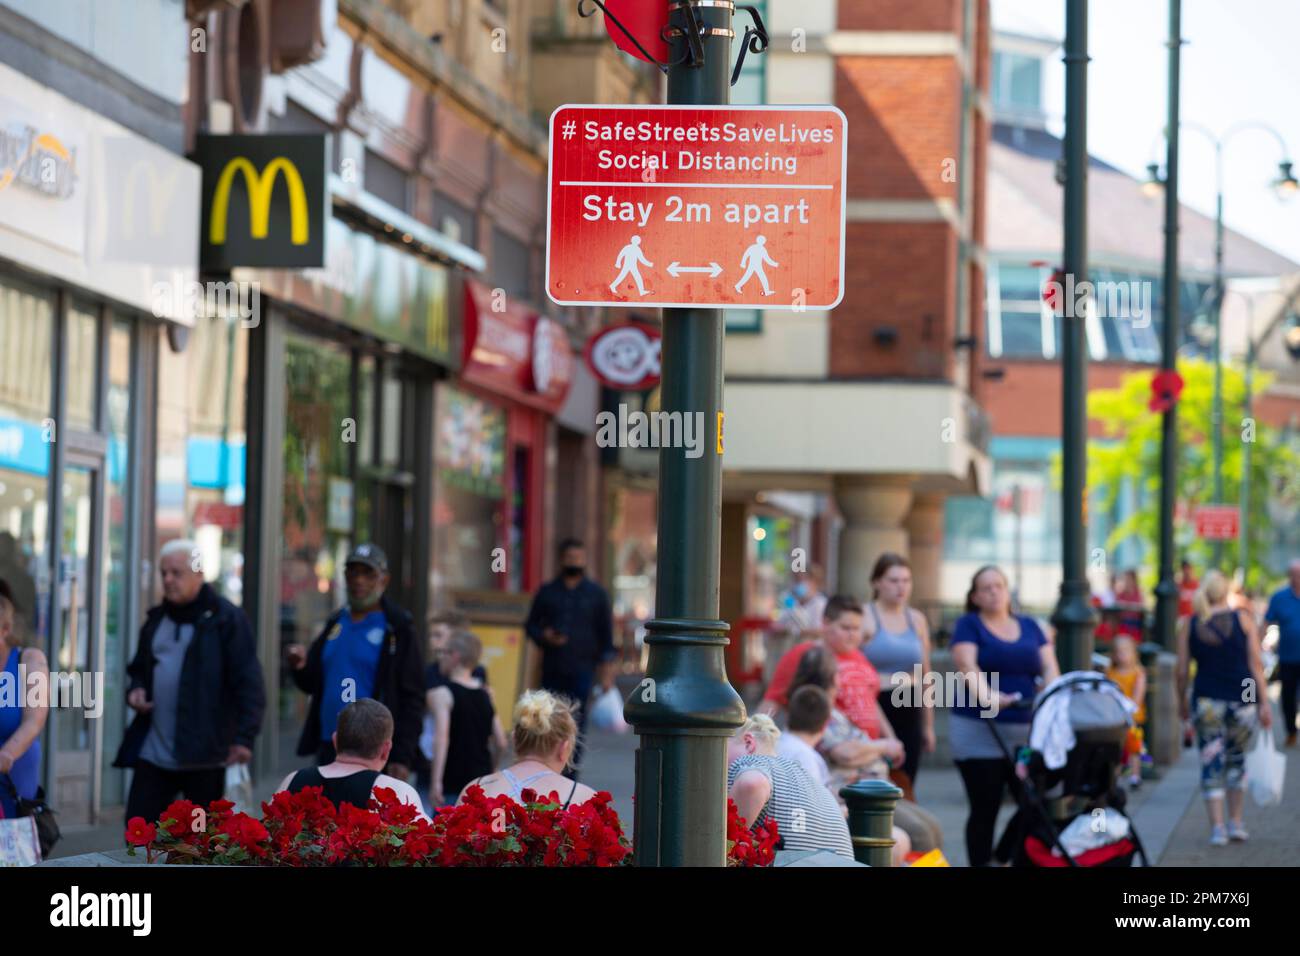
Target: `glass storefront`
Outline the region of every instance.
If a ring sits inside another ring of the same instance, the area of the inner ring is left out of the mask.
[[[435,400],[435,445],[433,578],[432,608],[451,606],[453,589],[499,590],[501,565],[494,561],[493,549],[507,547],[507,537],[502,530],[505,508],[507,413],[502,407],[442,383],[437,390]],[[516,532],[509,543],[514,553],[505,553],[505,570],[522,567],[522,531]],[[521,505],[512,510],[521,522],[524,513]],[[512,520],[512,530],[519,523]]]
[[[53,708],[46,728],[42,782],[65,827],[103,822],[103,808],[121,805],[126,774],[110,766],[125,727],[124,668],[133,647],[140,570],[133,556],[139,546],[137,472],[133,446],[140,428],[138,337],[146,331],[126,315],[113,314],[107,307],[0,273],[0,574],[14,591],[19,607],[19,627],[25,642],[45,648],[52,669],[81,676],[63,687],[69,692],[102,678],[94,720],[76,706]]]
[[[286,336],[284,380],[285,397],[283,529],[280,565],[281,638],[310,646],[327,618],[344,602],[343,564],[353,541],[353,487],[350,445],[365,447],[372,437],[351,415],[352,363],[349,351],[335,343],[293,332]]]
[[[9,584],[18,605],[17,623],[22,641],[45,646],[48,633],[50,580],[48,555],[48,479],[52,446],[50,440],[54,320],[54,296],[14,280],[0,277],[0,576]]]
[[[164,330],[159,331],[157,438],[157,545],[188,536],[197,544],[206,580],[225,598],[242,605],[243,588],[246,451],[245,404],[249,338],[236,319],[200,318],[190,333],[184,352],[172,350]]]

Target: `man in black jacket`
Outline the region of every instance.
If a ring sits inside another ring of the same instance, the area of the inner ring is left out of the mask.
[[[608,595],[600,585],[586,576],[586,551],[581,540],[570,538],[562,542],[559,549],[562,573],[541,587],[532,602],[525,625],[525,632],[542,650],[542,689],[570,697],[578,706],[579,739],[566,774],[577,780],[575,768],[579,765],[587,716],[587,702],[595,684],[604,692],[614,686],[616,653],[612,641],[612,613]]]
[[[265,705],[265,688],[252,630],[244,613],[205,584],[196,547],[191,540],[170,541],[160,552],[159,566],[164,596],[162,604],[150,610],[141,629],[136,655],[127,669],[130,680],[126,701],[137,713],[125,735],[114,766],[135,768],[126,810],[127,820],[139,815],[152,823],[178,795],[204,806],[223,795],[226,765],[250,762],[254,740],[260,731]]]
[[[424,707],[423,662],[411,615],[383,596],[389,580],[386,556],[378,546],[367,543],[355,548],[345,564],[348,605],[333,614],[309,650],[296,643],[286,649],[291,674],[298,687],[311,696],[306,719],[297,752],[300,756],[316,755],[318,765],[330,764],[336,757],[332,740],[339,714],[348,703],[370,697],[387,706],[394,716],[394,736],[386,773],[406,781],[415,763]]]

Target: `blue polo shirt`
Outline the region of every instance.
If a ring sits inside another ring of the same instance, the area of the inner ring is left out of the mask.
[[[322,651],[324,678],[320,704],[321,741],[329,741],[336,728],[338,716],[343,708],[352,701],[373,696],[377,669],[386,631],[386,620],[382,610],[375,610],[359,621],[354,621],[349,613],[345,612],[338,625],[336,635],[327,638]],[[350,688],[344,682],[350,678],[355,684]]]
[[[1266,620],[1278,625],[1280,634],[1278,647],[1279,661],[1291,664],[1300,663],[1300,598],[1288,585],[1276,592],[1270,600],[1266,614]]]

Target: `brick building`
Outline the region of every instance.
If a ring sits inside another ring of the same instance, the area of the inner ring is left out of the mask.
[[[914,564],[916,605],[938,610],[943,506],[949,494],[984,495],[988,489],[987,425],[981,408],[971,344],[981,337],[985,160],[988,138],[988,4],[982,0],[801,4],[788,0],[769,0],[765,8],[772,41],[760,86],[767,103],[834,103],[848,118],[846,294],[833,313],[765,312],[751,321],[729,320],[726,360],[727,441],[723,526],[723,618],[770,611],[771,584],[752,569],[756,555],[780,581],[790,561],[788,549],[771,547],[773,513],[798,514],[802,532],[780,536],[784,545],[808,546],[837,589],[867,597],[871,564],[883,550],[906,553]]]

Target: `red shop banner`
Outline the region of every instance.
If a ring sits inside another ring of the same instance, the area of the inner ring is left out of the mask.
[[[502,290],[493,290],[473,280],[466,280],[462,374],[464,380],[491,390],[517,401],[553,414],[563,405],[574,376],[574,357],[564,329],[557,323],[516,302]]]

